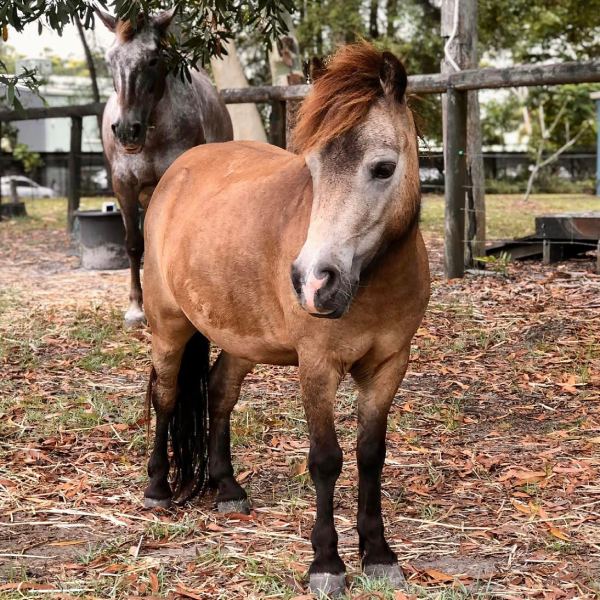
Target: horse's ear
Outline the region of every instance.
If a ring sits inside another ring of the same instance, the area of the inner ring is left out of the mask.
[[[314,56],[309,60],[305,63],[303,68],[306,79],[311,83],[313,83],[326,71],[326,67],[322,59],[318,57]]]
[[[170,9],[163,11],[157,15],[152,19],[153,23],[162,34],[166,33],[173,19],[176,12],[177,7],[175,6]]]
[[[108,29],[114,33],[116,28],[117,18],[113,16],[106,12],[105,12],[98,8],[94,8],[96,14]]]
[[[403,102],[407,86],[407,74],[403,65],[395,55],[387,51],[382,54],[382,62],[380,70],[380,79],[384,94],[388,97],[393,99],[398,102]]]

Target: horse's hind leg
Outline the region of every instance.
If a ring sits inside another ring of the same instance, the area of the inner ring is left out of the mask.
[[[408,361],[408,349],[378,364],[359,365],[351,371],[359,389],[358,404],[358,427],[357,458],[359,474],[359,493],[357,526],[363,571],[367,576],[377,578],[386,578],[397,588],[405,587],[406,583],[395,554],[391,549],[385,539],[381,505],[381,475],[386,453],[386,443],[387,417],[395,394],[404,375]]]
[[[246,492],[235,479],[231,458],[230,437],[230,415],[238,399],[243,379],[254,368],[254,363],[230,355],[222,351],[210,372],[209,385],[209,475],[211,485],[217,489],[217,505],[219,512],[236,512],[248,514],[250,510]]]
[[[155,331],[152,337],[152,359],[153,367],[148,389],[149,399],[152,403],[156,414],[155,438],[152,452],[148,464],[149,483],[144,492],[144,504],[145,508],[160,507],[166,508],[171,505],[172,492],[169,482],[169,472],[170,466],[168,454],[169,423],[177,402],[177,389],[178,377],[182,359],[187,343],[195,331],[186,319],[170,328],[164,328],[170,332],[168,336],[161,336]]]

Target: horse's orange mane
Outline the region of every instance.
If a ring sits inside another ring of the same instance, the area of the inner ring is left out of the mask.
[[[296,151],[304,153],[323,146],[333,139],[349,131],[365,118],[370,107],[377,98],[384,94],[380,79],[380,75],[383,62],[383,54],[365,41],[341,47],[328,62],[324,71],[315,81],[312,89],[300,107],[297,124],[293,133],[293,144]]]
[[[121,42],[125,42],[130,41],[134,37],[135,31],[130,21],[128,20],[119,20],[116,25],[115,34]]]
[[[143,14],[140,14],[138,17],[136,26],[134,27],[133,23],[128,19],[122,20],[118,19],[115,29],[115,34],[120,42],[124,43],[132,40],[135,35],[139,30],[142,24],[144,19]]]

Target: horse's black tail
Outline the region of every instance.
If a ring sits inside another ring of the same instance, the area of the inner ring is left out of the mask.
[[[196,332],[185,347],[178,376],[176,404],[169,425],[169,434],[172,450],[172,479],[171,483],[174,497],[179,504],[204,491],[208,477],[208,386],[210,343],[202,334]]]

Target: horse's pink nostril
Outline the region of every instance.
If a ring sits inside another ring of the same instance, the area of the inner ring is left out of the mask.
[[[316,306],[316,299],[318,291],[324,287],[328,282],[330,278],[328,271],[322,271],[320,274],[324,275],[320,278],[318,278],[312,273],[310,274],[303,288],[303,293],[306,306],[310,312],[319,312]]]

